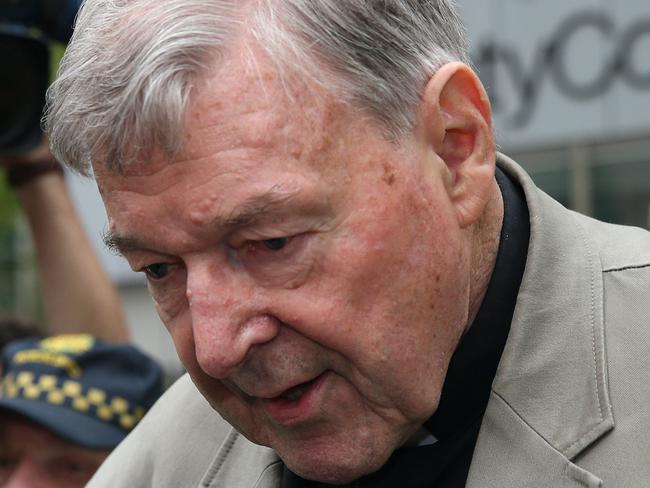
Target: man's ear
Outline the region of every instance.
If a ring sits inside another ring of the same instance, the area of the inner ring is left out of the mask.
[[[457,214],[459,225],[463,228],[470,226],[479,219],[490,196],[494,180],[495,156],[495,146],[492,128],[490,104],[484,87],[472,69],[460,62],[453,62],[442,66],[430,79],[425,87],[418,114],[418,131],[425,139],[426,143],[444,163],[449,174],[447,189]]]

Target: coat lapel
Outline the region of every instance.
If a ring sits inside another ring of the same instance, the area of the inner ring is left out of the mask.
[[[525,191],[531,219],[531,238],[527,263],[509,336],[493,385],[493,391],[480,433],[470,471],[469,487],[525,486],[548,487],[599,486],[599,479],[569,462],[614,426],[607,385],[603,322],[602,270],[596,247],[572,214],[535,188],[532,182],[520,168],[506,158],[500,157],[501,167],[519,181]]]
[[[219,449],[212,464],[202,480],[199,487],[212,488],[237,487],[242,488],[277,488],[281,485],[282,463],[273,450],[252,443],[232,428],[229,434]]]
[[[501,397],[493,393],[485,416],[466,486],[468,488],[522,488],[526,487],[545,488],[596,488],[602,486],[601,480],[577,466],[547,442],[524,422]]]

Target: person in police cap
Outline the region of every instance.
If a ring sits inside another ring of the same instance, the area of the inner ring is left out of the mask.
[[[0,487],[51,488],[72,488],[84,486],[112,449],[119,444],[140,420],[162,392],[162,372],[157,363],[131,345],[106,343],[89,335],[63,335],[44,338],[19,339],[8,344],[2,354],[3,375],[0,382]]]

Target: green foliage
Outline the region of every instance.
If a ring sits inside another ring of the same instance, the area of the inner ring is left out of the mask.
[[[50,79],[54,80],[58,66],[63,55],[66,45],[54,42],[50,42]]]
[[[18,204],[15,196],[7,186],[4,178],[0,178],[0,231],[13,230],[18,209]]]
[[[15,302],[15,290],[14,281],[16,264],[15,261],[14,242],[15,236],[15,224],[18,211],[18,204],[15,197],[7,187],[4,178],[0,178],[0,311],[5,312],[12,310]]]

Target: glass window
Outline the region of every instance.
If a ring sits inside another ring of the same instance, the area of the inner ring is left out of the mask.
[[[647,227],[649,223],[650,197],[650,159],[646,162],[619,163],[598,165],[593,168],[594,196],[594,209],[595,217],[601,220],[622,224]]]

